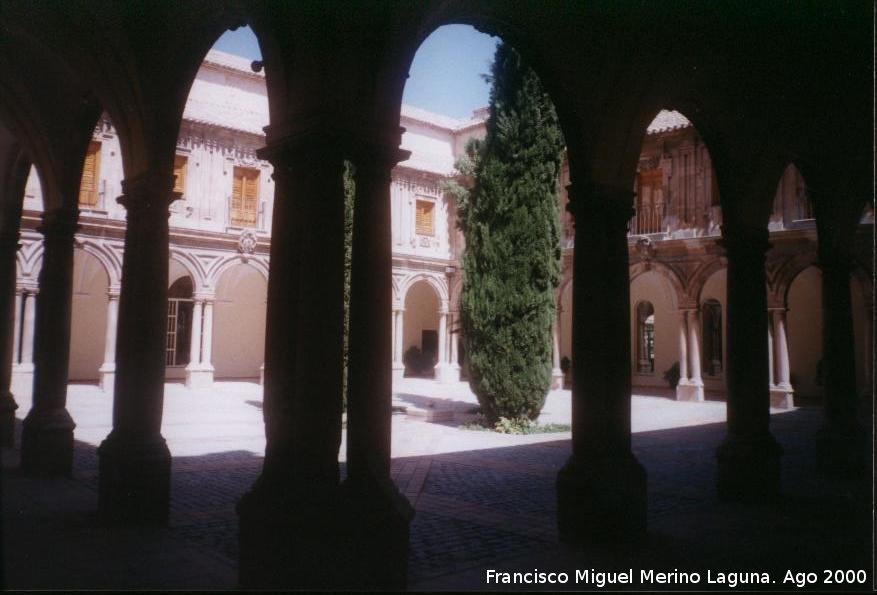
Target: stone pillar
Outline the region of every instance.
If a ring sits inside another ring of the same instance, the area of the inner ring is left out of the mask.
[[[392,167],[402,158],[403,152],[395,148],[377,148],[361,155],[356,162],[356,186],[351,277],[347,447],[348,475],[345,486],[352,500],[349,535],[346,544],[353,558],[347,579],[351,585],[373,589],[396,590],[406,588],[409,524],[414,512],[390,478],[391,398],[392,394],[390,318],[392,314],[392,248],[390,188]],[[442,382],[447,369],[447,306],[440,312],[437,376]]]
[[[343,542],[350,532],[346,502],[340,489],[338,458],[341,439],[344,302],[344,194],[341,140],[320,127],[278,140],[269,127],[268,146],[258,153],[274,165],[275,190],[266,327],[264,413],[266,432],[266,452],[261,475],[236,506],[239,516],[240,585],[246,588],[332,588],[343,584],[350,556],[346,556]],[[320,263],[320,274],[315,274],[313,263]],[[351,348],[357,346],[351,335]]]
[[[404,336],[403,332],[404,328],[404,308],[400,307],[393,310],[395,323],[394,326],[395,337],[394,344],[394,355],[392,367],[393,378],[394,382],[403,380],[404,374],[403,352]]]
[[[99,369],[101,389],[106,392],[112,392],[114,388],[115,378],[115,359],[118,315],[119,293],[119,288],[111,288],[108,292],[107,325],[106,323],[104,361]]]
[[[770,343],[776,354],[771,358],[776,370],[775,384],[772,388],[770,394],[771,406],[786,409],[793,407],[793,388],[790,382],[790,368],[788,346],[786,334],[786,308],[775,308],[770,310],[770,315],[772,319],[772,327],[775,337]]]
[[[33,359],[34,332],[36,315],[36,300],[39,288],[31,286],[25,286],[21,292],[23,304],[20,322],[20,358],[13,366],[13,385],[18,390],[32,389],[34,368]]]
[[[437,363],[435,367],[435,378],[443,383],[447,383],[455,381],[453,370],[448,361],[448,339],[449,333],[447,332],[448,322],[448,313],[447,306],[443,305],[439,312],[438,339],[438,348]]]
[[[19,364],[20,358],[21,334],[22,322],[23,290],[16,285],[15,292],[14,313],[13,318],[14,331],[13,346],[11,356],[11,361],[13,368]]]
[[[817,213],[819,262],[822,270],[823,328],[823,354],[825,422],[817,437],[817,443],[820,462],[826,470],[835,473],[856,475],[865,471],[870,464],[868,435],[858,421],[858,400],[856,392],[855,367],[855,350],[850,283],[851,279],[851,250],[844,238],[837,237],[844,231],[826,222],[821,223]],[[852,237],[853,231],[846,231]]]
[[[161,432],[165,374],[169,246],[168,228],[169,204],[180,195],[172,191],[174,179],[170,172],[150,171],[140,176],[123,180],[123,194],[117,201],[127,210],[127,220],[119,304],[116,352],[116,374],[113,404],[113,429],[99,447],[99,512],[105,520],[125,522],[166,522],[169,508],[170,472],[171,456]]]
[[[701,372],[701,362],[699,324],[699,312],[695,307],[688,311],[688,350],[690,362],[689,369],[690,400],[700,402],[704,401],[704,390]]]
[[[15,411],[19,408],[11,391],[12,367],[18,345],[17,318],[17,309],[21,304],[21,295],[16,290],[16,255],[18,248],[18,229],[13,232],[6,230],[0,231],[0,446],[10,447],[14,446]],[[18,222],[14,222],[17,229]]]
[[[37,300],[34,339],[34,378],[32,407],[22,424],[21,469],[24,474],[48,476],[70,475],[72,468],[74,422],[66,409],[72,308],[73,248],[74,234],[77,228],[78,211],[69,209],[44,212],[40,231],[44,237],[43,263],[39,277],[40,292]]]
[[[627,228],[632,212],[633,195],[630,191],[588,186],[577,180],[569,188],[569,209],[575,218],[575,252],[573,266],[572,357],[574,368],[572,394],[572,455],[557,476],[559,535],[564,542],[573,543],[639,540],[644,536],[646,525],[646,473],[632,453],[630,443],[631,347]]]
[[[559,328],[558,320],[559,316],[559,310],[555,315],[552,327],[552,376],[551,389],[563,389],[563,383],[564,379],[560,364]]]
[[[722,228],[722,244],[726,250],[728,263],[727,274],[727,436],[717,451],[718,472],[717,485],[719,496],[726,499],[771,499],[778,496],[780,487],[780,448],[769,429],[769,408],[767,335],[767,300],[765,272],[765,254],[769,247],[767,229],[724,224]]]
[[[204,300],[203,315],[203,321],[202,342],[200,362],[202,370],[209,375],[205,381],[212,385],[214,368],[212,365],[212,342],[213,320],[214,299],[210,297]]]
[[[192,318],[190,340],[190,345],[189,362],[186,367],[185,372],[186,375],[185,380],[186,386],[190,388],[198,388],[202,386],[201,379],[202,381],[201,352],[203,317],[202,313],[204,303],[202,299],[196,298],[193,301]]]
[[[459,355],[458,350],[459,348],[460,332],[450,332],[450,365],[453,371],[453,381],[460,381],[460,373],[461,367],[459,363]],[[455,325],[459,325],[459,314],[455,311],[452,315],[452,319],[451,328],[453,329]]]
[[[687,316],[685,310],[679,309],[679,325],[678,346],[679,352],[678,356],[679,368],[679,380],[676,389],[676,399],[681,401],[688,400],[690,395],[690,387],[688,375],[687,324]]]

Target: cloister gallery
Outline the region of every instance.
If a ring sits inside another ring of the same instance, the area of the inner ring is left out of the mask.
[[[554,328],[554,384],[573,390],[573,454],[557,478],[558,520],[561,538],[571,542],[620,540],[645,531],[646,476],[630,451],[630,387],[662,388],[677,365],[676,400],[726,399],[728,438],[717,451],[719,494],[743,500],[768,497],[779,489],[780,452],[768,428],[768,409],[803,403],[825,405],[825,427],[818,440],[826,461],[848,465],[861,437],[855,408],[872,394],[873,236],[869,11],[813,5],[769,6],[744,15],[729,7],[654,6],[628,10],[606,4],[542,3],[520,11],[507,2],[348,5],[224,1],[151,7],[149,15],[128,4],[38,5],[6,2],[0,12],[0,247],[3,440],[11,444],[16,391],[33,386],[34,404],[23,424],[22,472],[62,476],[71,470],[74,422],[64,408],[67,382],[99,382],[114,410],[114,429],[100,447],[100,514],[118,522],[162,522],[168,515],[170,457],[161,434],[163,385],[167,379],[207,388],[216,379],[257,379],[264,384],[267,449],[262,475],[240,504],[240,577],[244,585],[326,584],[355,579],[392,587],[403,584],[409,508],[388,480],[392,379],[420,373],[440,383],[466,379],[467,369],[459,324],[462,236],[456,226],[454,199],[442,190],[468,138],[484,136],[486,109],[463,121],[400,104],[408,66],[420,42],[442,23],[465,22],[510,41],[532,62],[556,103],[568,147],[558,188],[563,273]],[[337,459],[341,432],[344,253],[342,170],[353,162],[356,182],[350,308],[347,478],[340,484]],[[209,48],[222,31],[245,24],[255,30],[265,60],[256,63]],[[351,561],[346,578],[330,577],[319,561],[342,550]],[[412,347],[430,360],[426,370],[405,365]],[[821,26],[789,30],[789,18]]]

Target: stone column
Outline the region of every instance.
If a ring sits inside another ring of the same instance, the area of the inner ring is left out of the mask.
[[[198,388],[202,386],[201,382],[202,378],[201,354],[202,336],[203,316],[202,316],[204,301],[199,298],[194,298],[193,303],[189,360],[185,370],[186,376],[186,386],[190,388]]]
[[[13,368],[19,363],[20,359],[21,334],[22,322],[23,290],[16,285],[15,292],[14,315],[13,323],[14,327],[13,347],[11,355],[11,361]]]
[[[459,363],[459,352],[458,354],[460,336],[460,332],[450,332],[450,365],[453,372],[452,376],[454,381],[460,381],[460,373],[461,367]],[[451,329],[456,325],[459,330],[459,313],[455,311],[452,315]]]
[[[49,476],[70,475],[72,468],[74,422],[66,409],[72,308],[73,248],[74,234],[77,228],[78,211],[73,209],[60,209],[43,213],[40,231],[44,237],[43,263],[39,277],[40,292],[37,300],[34,339],[34,378],[32,407],[22,424],[21,469],[24,474]]]
[[[19,408],[11,391],[12,367],[18,345],[17,318],[17,309],[21,304],[21,296],[16,290],[16,255],[18,248],[18,233],[16,220],[14,232],[7,230],[0,231],[0,446],[10,447],[14,446],[15,411]]]
[[[403,349],[404,345],[404,313],[405,309],[402,307],[397,307],[393,312],[395,319],[395,323],[394,330],[395,334],[394,349],[394,355],[392,368],[393,378],[394,382],[401,381],[404,376]]]
[[[390,188],[391,168],[406,154],[395,148],[378,147],[358,155],[356,163],[356,186],[351,277],[347,447],[348,477],[345,485],[352,500],[349,541],[347,546],[353,554],[349,580],[363,581],[367,588],[404,589],[406,580],[409,525],[413,511],[390,477],[391,399],[392,395],[390,317],[392,313],[392,253]],[[437,377],[444,382],[443,372],[448,369],[446,344],[447,307],[443,304],[439,326]]]
[[[852,255],[850,239],[854,234],[854,228],[844,230],[843,226],[831,223],[829,216],[835,214],[817,211],[818,239],[819,262],[822,272],[823,328],[823,354],[825,421],[817,437],[817,446],[821,465],[829,472],[857,476],[870,466],[870,444],[867,439],[867,433],[858,421],[858,404],[855,375],[855,350],[850,282]]]
[[[17,321],[17,329],[20,335],[20,352],[18,360],[13,363],[12,374],[12,385],[16,391],[32,390],[33,382],[33,343],[35,320],[35,306],[39,288],[32,286],[24,286],[18,289],[23,303]],[[19,347],[19,343],[17,339],[15,346]]]
[[[773,323],[769,316],[768,325],[768,331],[767,335],[768,341],[768,362],[769,382],[769,386],[772,392],[775,388],[774,355],[773,357],[774,350],[773,331]]]
[[[169,508],[170,454],[161,432],[165,374],[169,246],[168,228],[169,204],[180,196],[173,192],[174,175],[163,170],[150,172],[122,181],[123,195],[117,199],[127,210],[127,220],[119,304],[116,352],[116,374],[113,404],[113,429],[99,447],[99,512],[106,520],[126,522],[166,522]]]
[[[552,327],[552,376],[551,389],[563,389],[563,373],[560,366],[559,326],[558,322],[559,314],[559,310],[555,315]]]
[[[572,395],[572,455],[559,473],[557,482],[559,534],[563,542],[576,543],[638,540],[644,536],[646,525],[646,473],[632,453],[630,445],[631,347],[627,228],[632,212],[633,195],[630,191],[589,186],[577,180],[569,188],[570,203],[568,207],[575,218],[575,252],[573,265],[572,359],[574,368]]]
[[[690,395],[690,387],[688,375],[687,324],[687,319],[686,310],[679,309],[679,326],[678,345],[679,353],[678,357],[679,365],[679,380],[676,389],[676,399],[681,401],[688,400]]]
[[[690,400],[700,402],[704,401],[704,390],[701,372],[701,363],[699,325],[699,312],[695,307],[688,311],[688,331],[689,335],[688,348],[690,363],[689,370]]]
[[[201,355],[200,359],[201,369],[209,375],[206,381],[208,384],[212,384],[214,367],[212,365],[212,342],[213,320],[214,299],[210,297],[204,300],[203,315],[203,323],[202,340]]]
[[[722,228],[722,241],[728,258],[727,279],[727,436],[717,451],[718,473],[717,486],[720,497],[727,499],[745,499],[758,500],[775,498],[779,494],[781,449],[769,430],[769,409],[767,335],[767,301],[765,271],[765,254],[769,247],[767,229],[725,224]]]
[[[101,389],[106,392],[112,392],[114,388],[115,378],[115,360],[118,314],[119,294],[119,288],[111,287],[108,292],[107,321],[105,335],[105,346],[104,361],[99,369]]]
[[[448,339],[449,333],[447,332],[448,322],[448,310],[446,305],[443,305],[439,312],[438,341],[438,348],[437,363],[435,367],[435,378],[441,382],[446,383],[454,381],[453,372],[448,361]]]
[[[341,439],[344,302],[344,194],[341,140],[321,126],[280,139],[268,128],[268,146],[258,153],[274,165],[275,190],[266,327],[264,410],[266,433],[266,451],[261,475],[239,503],[240,585],[250,588],[329,588],[342,582],[348,560],[341,547],[349,529],[345,500],[340,489],[338,458]],[[313,263],[321,263],[316,275]],[[385,316],[384,334],[389,327]],[[351,348],[357,344],[351,335]]]
[[[786,308],[775,308],[770,310],[773,331],[775,338],[771,342],[775,355],[771,358],[776,370],[775,385],[770,394],[772,406],[785,409],[793,407],[793,388],[790,382],[790,368],[788,346],[786,334]]]

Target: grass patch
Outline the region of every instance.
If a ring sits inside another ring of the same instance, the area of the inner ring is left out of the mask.
[[[498,433],[518,435],[533,434],[567,432],[571,430],[570,424],[559,424],[555,423],[545,424],[539,424],[525,417],[519,418],[509,418],[501,417],[492,427],[481,414],[479,414],[477,418],[460,426],[461,429],[473,431],[493,431]]]

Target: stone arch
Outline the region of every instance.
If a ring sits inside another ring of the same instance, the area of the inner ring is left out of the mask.
[[[790,378],[797,397],[821,397],[823,392],[819,372],[823,351],[822,278],[821,270],[812,264],[798,268],[796,274],[791,278],[784,294],[783,306],[787,308],[786,313],[786,339],[788,347]]]
[[[100,370],[105,358],[104,351],[106,336],[108,293],[114,282],[113,274],[108,267],[105,254],[93,245],[86,246],[76,245],[74,252],[71,316],[71,344],[69,360],[69,380],[81,382],[96,382],[100,377]]]
[[[195,293],[207,291],[209,286],[207,282],[207,278],[202,263],[198,260],[196,256],[186,251],[171,247],[170,250],[170,259],[180,265],[192,279]],[[175,280],[169,277],[168,282],[171,283]]]
[[[809,267],[814,266],[817,261],[815,252],[807,252],[794,255],[784,260],[773,270],[767,268],[767,276],[769,304],[785,307],[788,303],[788,294],[792,284],[799,274]]]
[[[700,303],[704,299],[702,295],[704,286],[713,274],[727,267],[727,260],[723,257],[718,257],[709,260],[701,264],[689,277],[687,296],[693,303]],[[724,304],[725,300],[719,300]]]
[[[447,309],[449,302],[447,283],[446,279],[436,274],[424,273],[415,273],[405,278],[401,284],[399,293],[400,303],[404,304],[410,290],[415,284],[422,281],[429,285],[435,291],[440,303],[440,307]]]
[[[266,273],[248,262],[230,260],[231,265],[225,267],[216,278],[212,336],[212,362],[215,378],[256,379],[260,377],[260,372],[264,359],[268,278]]]
[[[75,247],[84,251],[92,256],[101,263],[107,275],[110,288],[118,287],[121,281],[121,263],[118,258],[116,253],[107,247],[104,243],[88,238],[77,238]]]
[[[246,265],[252,267],[260,273],[266,282],[268,281],[269,269],[269,264],[266,259],[256,256],[245,256],[238,254],[233,254],[224,256],[212,263],[204,273],[205,279],[205,285],[216,288],[221,280],[222,276],[228,271],[238,265]]]
[[[679,345],[678,340],[680,299],[671,277],[658,267],[649,269],[641,270],[632,276],[629,286],[630,296],[630,343],[631,347],[630,360],[632,374],[631,378],[632,386],[662,388],[667,386],[662,374],[679,359]],[[644,304],[648,304],[650,320],[645,322],[643,315]],[[645,357],[650,353],[652,357]]]
[[[442,295],[440,286],[430,275],[416,275],[406,288],[404,302],[402,345],[403,361],[406,368],[406,374],[430,377],[434,376],[434,367],[438,360],[439,350],[439,326],[442,320],[438,312],[447,310],[447,301]],[[405,354],[414,347],[420,352],[420,356],[409,359]]]
[[[681,302],[685,301],[686,293],[683,281],[674,269],[664,263],[656,261],[641,262],[630,264],[630,283],[632,284],[639,277],[650,272],[654,272],[667,280],[672,290],[670,296],[673,307],[678,308]]]

